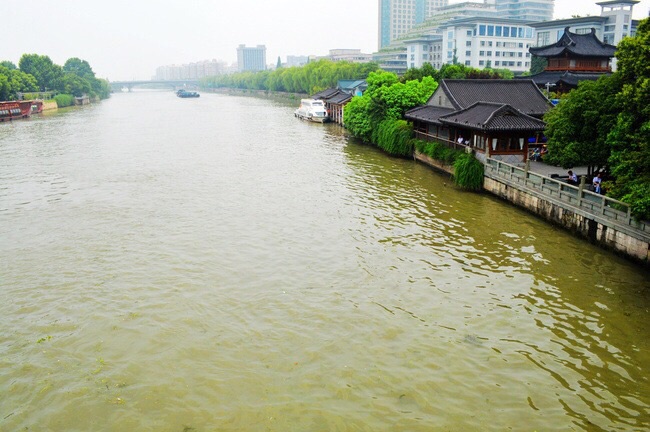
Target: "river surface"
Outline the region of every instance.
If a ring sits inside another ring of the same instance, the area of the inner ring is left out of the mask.
[[[307,123],[292,117],[296,102],[205,93],[198,99],[180,99],[171,92],[137,92],[116,95],[98,104],[0,125],[0,431],[31,431],[647,431],[650,427],[650,283],[646,271],[490,196],[458,191],[447,177],[411,160],[393,159],[374,148],[351,141],[339,126]]]

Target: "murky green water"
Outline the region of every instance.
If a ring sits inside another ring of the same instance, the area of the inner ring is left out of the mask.
[[[490,196],[459,192],[447,178],[411,161],[390,158],[374,149],[348,141],[340,127],[305,123],[294,118],[291,104],[253,98],[203,94],[199,100],[179,99],[170,92],[123,93],[94,106],[0,126],[0,431],[641,431],[650,429],[650,284],[647,273]]]

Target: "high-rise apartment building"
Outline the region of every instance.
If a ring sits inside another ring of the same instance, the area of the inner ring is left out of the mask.
[[[416,25],[423,22],[435,12],[439,8],[447,5],[449,0],[379,0],[379,49],[387,46],[394,40],[399,38]]]
[[[238,70],[239,72],[248,71],[261,71],[266,69],[266,49],[265,45],[259,45],[255,47],[247,47],[242,44],[237,48]]]
[[[496,4],[496,8],[502,18],[517,19],[531,21],[548,21],[553,19],[554,5],[554,0],[491,0]]]

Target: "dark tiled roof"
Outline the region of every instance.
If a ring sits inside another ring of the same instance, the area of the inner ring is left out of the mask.
[[[467,79],[463,80],[442,80],[440,86],[457,110],[464,109],[478,102],[489,102],[509,105],[526,114],[540,117],[550,109],[552,105],[532,80],[514,80]],[[428,104],[434,104],[433,95]]]
[[[605,57],[609,58],[614,57],[616,48],[615,46],[601,42],[596,36],[594,28],[589,34],[578,34],[570,32],[567,26],[562,37],[556,43],[542,47],[531,47],[529,50],[531,54],[541,57],[557,57],[568,53],[574,56],[593,57]]]
[[[334,89],[330,88],[317,93],[311,96],[312,99],[326,99],[331,97],[338,93],[339,91],[338,89]]]
[[[338,93],[332,97],[325,99],[326,102],[336,104],[342,104],[347,102],[352,99],[352,95],[346,93],[340,92],[342,93]]]
[[[525,78],[532,79],[539,87],[543,86],[547,83],[555,84],[564,83],[570,86],[577,87],[578,83],[585,80],[594,81],[603,76],[608,76],[612,74],[608,73],[578,73],[566,71],[545,71]]]
[[[429,123],[436,123],[440,124],[439,119],[440,117],[448,114],[453,113],[453,109],[435,106],[425,105],[423,106],[417,107],[410,110],[405,113],[405,118],[409,120],[416,121],[423,121]]]
[[[446,124],[471,129],[493,131],[539,131],[545,129],[545,124],[543,121],[527,115],[509,105],[495,103],[477,102],[471,106],[462,110],[454,112],[440,118],[440,122]]]

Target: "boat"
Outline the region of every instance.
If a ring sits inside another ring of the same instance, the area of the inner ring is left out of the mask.
[[[322,100],[310,99],[302,99],[299,108],[294,112],[294,116],[303,119],[316,122],[323,123],[329,120],[328,113]]]
[[[41,107],[41,111],[39,111],[38,105],[38,101],[27,100],[29,101],[4,101],[0,102],[0,122],[10,121],[30,117],[32,112],[42,112],[42,102],[40,102]],[[36,109],[32,108],[36,105]]]
[[[200,94],[197,92],[191,91],[187,91],[183,89],[176,91],[177,96],[183,98],[196,98],[200,97]]]

